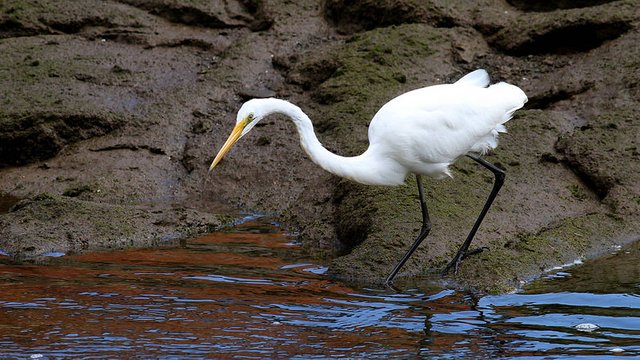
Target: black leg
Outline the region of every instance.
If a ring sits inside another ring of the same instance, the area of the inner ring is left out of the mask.
[[[480,214],[466,239],[453,259],[443,271],[443,276],[453,268],[455,273],[457,273],[460,262],[469,254],[468,249],[480,225],[504,182],[505,172],[501,169],[481,158],[470,155],[466,155],[494,173],[495,179],[492,190]]]
[[[390,274],[387,278],[385,282],[387,285],[391,283],[398,272],[429,233],[431,228],[431,223],[429,218],[428,211],[426,203],[424,196],[424,192],[420,175],[416,175],[416,178],[422,213],[422,227],[420,233],[416,239],[411,247],[403,257],[396,265]]]

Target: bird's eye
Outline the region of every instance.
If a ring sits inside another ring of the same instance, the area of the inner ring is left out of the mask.
[[[256,119],[254,115],[252,114],[254,113],[250,113],[246,118],[246,120],[247,124],[251,123]]]

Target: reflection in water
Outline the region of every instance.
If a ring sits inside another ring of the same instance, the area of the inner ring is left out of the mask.
[[[581,355],[640,355],[640,316],[639,277],[621,279],[624,291],[618,291],[610,285],[616,280],[598,278],[609,286],[599,294],[596,288],[587,289],[588,277],[579,271],[592,268],[590,264],[535,283],[529,292],[499,296],[478,296],[437,288],[407,290],[402,293],[377,289],[355,289],[328,279],[324,274],[327,268],[302,258],[300,249],[291,238],[271,226],[253,222],[239,226],[235,232],[217,233],[190,241],[184,247],[172,249],[145,249],[96,253],[50,259],[50,266],[0,263],[0,357],[70,358],[75,357],[121,357],[155,358],[159,357],[318,358],[348,357],[352,358],[489,357]],[[615,263],[638,275],[638,263],[624,260],[639,255],[637,249],[616,258]],[[599,327],[586,332],[578,325],[594,324]]]

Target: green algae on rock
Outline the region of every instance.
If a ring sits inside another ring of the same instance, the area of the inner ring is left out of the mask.
[[[34,259],[51,252],[70,253],[92,250],[168,245],[176,245],[179,240],[195,234],[214,230],[223,224],[214,216],[183,208],[179,216],[166,212],[150,209],[85,201],[74,198],[43,193],[18,202],[5,214],[0,214],[0,249],[17,259]],[[175,231],[172,224],[179,223],[179,231]]]

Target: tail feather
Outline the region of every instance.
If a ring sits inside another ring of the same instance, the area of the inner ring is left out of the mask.
[[[524,106],[528,99],[525,93],[518,87],[504,82],[500,82],[489,87],[490,90],[494,92],[494,97],[501,100],[504,103],[503,108],[505,112],[501,123],[503,124],[512,118],[514,112]]]
[[[454,83],[457,85],[464,85],[480,87],[486,87],[489,85],[490,81],[489,75],[485,69],[479,69],[469,73],[461,78]]]

